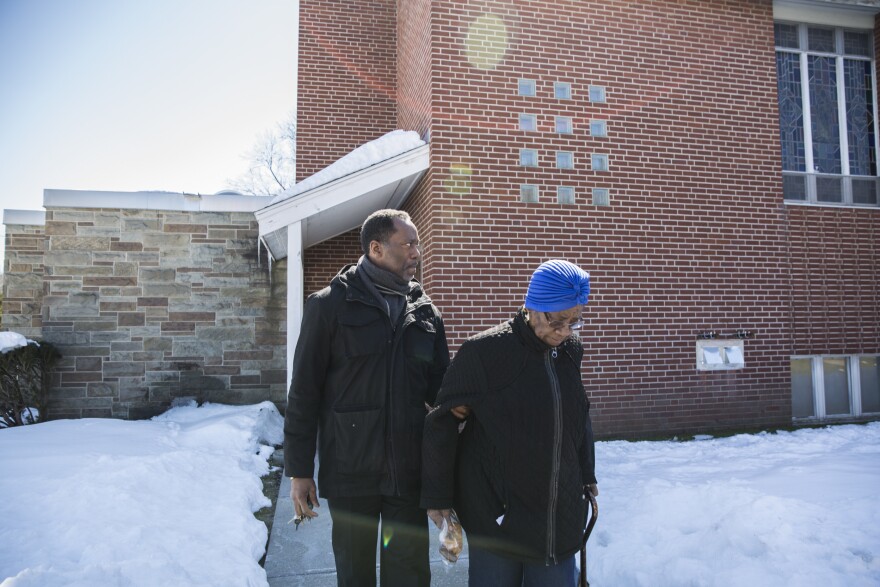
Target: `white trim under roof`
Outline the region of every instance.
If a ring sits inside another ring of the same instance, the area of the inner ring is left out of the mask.
[[[873,29],[874,23],[874,17],[880,10],[880,2],[873,1],[839,2],[816,0],[773,0],[773,14],[774,20],[809,23],[848,28]]]
[[[3,225],[22,225],[45,226],[45,211],[26,210],[6,209],[3,212]]]
[[[274,259],[285,259],[288,254],[286,229],[292,224],[302,222],[302,247],[306,248],[357,228],[370,213],[378,209],[400,207],[429,166],[429,144],[424,144],[388,159],[329,182],[318,186],[255,212],[259,227],[259,234]]]
[[[44,189],[43,208],[82,208],[127,209],[214,212],[254,212],[265,206],[272,200],[272,196],[249,196],[237,194],[216,194],[208,195],[153,191],[131,192],[91,191]]]

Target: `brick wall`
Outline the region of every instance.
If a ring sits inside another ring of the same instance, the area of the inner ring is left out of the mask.
[[[592,272],[594,289],[585,332],[584,381],[595,407],[594,418],[600,434],[639,433],[781,423],[789,420],[788,350],[779,344],[789,340],[786,284],[778,278],[787,272],[776,126],[775,69],[771,2],[617,1],[583,2],[434,3],[434,31],[443,31],[434,46],[431,192],[438,205],[432,219],[432,295],[445,312],[452,344],[510,315],[522,301],[530,273],[541,261],[557,256],[580,264]],[[737,329],[753,330],[756,337],[746,343],[747,368],[730,373],[696,372],[694,342],[701,331],[731,332]],[[519,203],[519,184],[537,184],[542,192],[538,204]],[[575,205],[557,204],[555,190],[560,184],[576,188]],[[538,168],[519,167],[519,148],[538,150]],[[538,132],[526,132],[517,128],[520,112],[538,115]],[[571,116],[575,131],[568,136],[554,132],[554,116]],[[573,152],[574,170],[555,169],[555,152]],[[519,78],[536,80],[536,97],[517,96]],[[611,206],[592,205],[592,188],[610,189]],[[607,120],[608,138],[593,137],[588,130],[591,120]],[[608,154],[610,170],[594,171],[589,161],[593,153]],[[552,85],[557,81],[571,84],[570,100],[555,99]],[[605,87],[607,103],[590,102],[590,85]]]
[[[602,436],[663,433],[788,424],[791,416],[789,358],[794,352],[878,352],[877,211],[797,209],[783,204],[780,175],[772,5],[771,0],[658,0],[650,2],[619,0],[467,2],[463,0],[399,1],[396,51],[398,56],[398,127],[431,131],[431,168],[407,203],[426,248],[421,280],[445,315],[452,351],[467,337],[509,317],[521,303],[531,272],[541,261],[558,256],[580,264],[592,272],[593,292],[586,314],[584,380],[593,403],[596,428]],[[332,101],[333,90],[316,86],[337,68],[356,71],[366,67],[369,55],[354,50],[346,60],[315,50],[315,43],[301,46],[301,60],[321,60],[321,74],[301,70],[300,107],[313,114]],[[740,329],[755,333],[745,344],[746,369],[721,372],[698,372],[694,366],[697,335],[710,330],[726,336]],[[320,118],[300,119],[300,131],[318,137],[329,119],[352,126],[357,145],[363,142],[363,103],[341,101]],[[519,186],[525,182],[540,187],[539,203],[520,203]],[[356,27],[342,42],[369,45],[378,38]],[[527,168],[519,165],[520,148],[537,149],[540,165]],[[575,204],[556,203],[557,186],[575,187]],[[555,169],[556,151],[572,152],[575,169]],[[537,132],[518,130],[520,113],[537,115]],[[314,171],[339,157],[317,141],[319,155]],[[536,81],[536,97],[517,96],[520,78]],[[574,133],[555,133],[554,116],[571,117]],[[608,137],[593,136],[588,127],[593,120],[607,121]],[[556,99],[553,82],[570,83],[572,99]],[[609,189],[610,206],[593,204],[592,189]],[[592,169],[591,154],[608,155],[608,171]],[[337,3],[323,0],[303,11],[322,15]],[[590,101],[590,85],[606,88],[606,103]],[[376,136],[388,128],[388,118],[378,116]],[[379,3],[363,2],[357,10],[375,10]],[[321,265],[323,255],[316,252],[306,262]],[[323,137],[334,150],[340,137]],[[430,47],[430,71],[426,72],[426,47]]]
[[[415,130],[423,137],[430,137],[432,118],[433,23],[431,9],[432,3],[428,0],[398,0],[398,110],[397,127],[406,130]],[[435,202],[431,191],[433,172],[430,167],[425,176],[408,199],[404,207],[409,212],[418,228],[423,254],[418,277],[430,295],[434,281],[434,267],[431,254],[434,244],[434,225],[432,220],[435,215]]]
[[[336,274],[346,265],[357,262],[361,255],[359,237],[359,228],[307,249],[303,252],[304,280],[304,298],[310,294],[320,290],[327,286]]]
[[[387,49],[396,43],[395,0],[371,0],[364,2],[352,2],[348,0],[303,0],[300,6],[299,81],[297,116],[297,181],[310,176],[343,156],[355,148],[394,129],[396,110],[396,76],[394,52]]]
[[[790,206],[787,210],[787,228],[789,232],[792,294],[790,301],[792,332],[790,349],[792,355],[880,353],[880,210]]]
[[[257,225],[252,213],[48,208],[46,213],[45,294],[43,301],[43,338],[58,345],[63,356],[50,397],[50,417],[144,417],[165,409],[176,396],[194,396],[201,401],[241,404],[268,400],[285,401],[285,351],[286,263],[274,264],[270,280],[268,262],[257,263]]]
[[[31,339],[42,339],[42,327],[41,304],[43,295],[44,251],[44,227],[39,225],[6,224],[4,265],[2,326],[0,330],[17,332]]]
[[[396,128],[396,62],[393,48],[396,42],[396,21],[395,0],[372,0],[365,2],[351,2],[347,0],[304,0],[300,5],[299,79],[297,117],[297,182],[329,165],[359,146]],[[342,267],[357,260],[361,256],[357,230],[306,250],[303,258],[305,295],[324,288]]]

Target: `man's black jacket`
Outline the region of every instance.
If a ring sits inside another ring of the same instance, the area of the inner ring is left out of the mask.
[[[421,442],[427,405],[432,405],[450,359],[441,315],[417,282],[412,282],[406,306],[395,328],[383,304],[367,289],[355,265],[344,268],[327,287],[308,297],[296,349],[285,419],[285,463],[287,476],[313,478],[316,441],[320,461],[318,486],[321,497],[348,497],[362,495],[418,495],[421,470]]]
[[[438,406],[427,418],[423,446],[423,480],[421,506],[428,509],[444,509],[454,506],[471,543],[513,559],[541,564],[555,564],[579,551],[588,509],[583,486],[596,482],[594,471],[594,444],[588,404],[581,378],[582,344],[573,336],[554,350],[536,336],[520,312],[513,320],[472,337],[461,346],[446,375],[437,399]],[[472,410],[460,435],[458,422],[449,410],[459,405],[469,405]]]

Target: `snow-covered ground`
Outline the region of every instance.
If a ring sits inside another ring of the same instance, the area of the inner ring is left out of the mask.
[[[266,586],[266,573],[259,565],[267,539],[267,527],[252,514],[270,503],[262,491],[261,475],[267,474],[271,445],[282,442],[282,420],[273,403],[242,407],[210,405],[175,408],[151,421],[124,421],[105,419],[62,420],[0,430],[0,587],[219,586]]]
[[[268,471],[269,444],[280,443],[282,422],[272,403],[241,407],[211,405],[176,408],[150,421],[85,420],[56,421],[0,431],[0,586],[266,586],[266,575],[258,565],[266,539],[266,528],[251,513],[266,505],[259,477]],[[593,587],[768,586],[877,587],[880,577],[880,423],[679,442],[599,442],[597,448],[600,516],[588,549],[588,577]]]
[[[682,442],[601,442],[597,447],[600,519],[588,546],[588,578],[594,587],[612,586],[827,587],[880,587],[880,422],[867,425],[853,425]]]

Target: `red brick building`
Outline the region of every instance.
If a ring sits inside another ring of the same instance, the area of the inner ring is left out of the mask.
[[[420,278],[445,317],[453,351],[467,337],[511,316],[522,302],[531,271],[547,258],[565,258],[591,271],[593,292],[586,312],[584,382],[594,407],[594,421],[601,436],[651,434],[877,417],[880,412],[880,209],[877,185],[876,17],[880,1],[670,0],[362,0],[300,0],[297,177],[307,178],[362,144],[395,129],[416,130],[429,144],[428,162],[402,206],[413,215],[426,248]],[[356,230],[315,244],[304,238],[302,295],[322,288],[340,267],[359,258]]]

